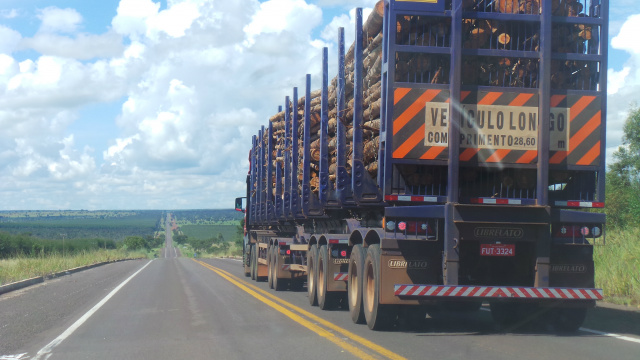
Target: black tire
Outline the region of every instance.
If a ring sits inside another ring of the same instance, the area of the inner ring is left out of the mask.
[[[365,317],[368,327],[372,330],[388,330],[394,325],[397,315],[397,307],[390,305],[386,305],[380,304],[381,292],[380,276],[381,270],[380,264],[381,256],[379,244],[373,244],[368,247],[367,254],[364,265],[362,299]]]
[[[318,252],[317,245],[315,244],[310,247],[307,256],[307,289],[309,302],[311,306],[318,306],[317,293],[317,281],[315,268],[317,261]]]
[[[274,261],[273,252],[273,246],[269,246],[267,253],[268,267],[268,276],[267,280],[269,288],[273,289],[274,288],[273,283],[273,259]]]
[[[287,280],[280,278],[278,278],[277,273],[282,264],[280,262],[281,259],[279,253],[279,248],[276,246],[273,251],[273,276],[272,274],[273,282],[273,286],[274,290],[278,291],[282,291],[286,289]]]
[[[365,257],[365,251],[361,244],[355,244],[352,249],[348,269],[347,292],[349,310],[352,321],[357,324],[361,324],[365,323],[365,319],[362,302],[362,291],[363,287],[362,280],[363,268]]]
[[[257,262],[256,249],[257,247],[254,243],[252,246],[251,244],[250,259],[251,279],[255,281],[256,280],[257,266],[256,268]]]
[[[578,331],[582,325],[586,317],[587,312],[587,308],[562,308],[558,309],[555,315],[553,324],[556,331],[565,333]]]
[[[331,277],[328,271],[329,267],[328,256],[328,248],[325,244],[319,248],[317,260],[317,277],[316,275],[317,283],[317,292],[318,306],[323,310],[327,310],[334,309],[336,306],[339,293],[326,290]]]
[[[244,263],[242,264],[244,269],[244,276],[246,277],[250,277],[251,275],[251,265],[247,263],[250,263],[249,258],[249,254],[245,254],[244,257],[245,255]]]
[[[243,258],[243,262],[244,276],[246,277],[250,277],[251,275],[250,257],[250,253],[244,253]]]

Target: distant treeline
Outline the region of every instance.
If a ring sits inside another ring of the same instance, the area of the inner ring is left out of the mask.
[[[35,217],[33,213],[28,217],[7,217],[0,219],[0,230],[15,235],[22,234],[44,239],[58,240],[67,239],[82,239],[99,238],[117,241],[121,241],[130,236],[153,236],[155,232],[161,231],[163,211],[138,211],[123,213],[114,212],[114,215],[104,214],[98,216],[93,215],[81,216],[74,212],[70,212],[69,216],[46,216]]]
[[[240,221],[243,217],[243,213],[236,211],[233,209],[196,209],[192,210],[176,210],[170,211],[178,220],[185,220],[196,224],[199,221],[216,221],[220,222],[229,221]]]
[[[114,249],[118,246],[114,240],[106,239],[78,239],[52,240],[36,238],[28,234],[10,234],[6,232],[0,231],[0,258],[9,258],[17,256],[25,256],[29,257],[52,254],[72,254],[84,251],[90,251],[100,249]]]

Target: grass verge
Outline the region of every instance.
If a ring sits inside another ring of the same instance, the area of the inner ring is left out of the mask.
[[[596,285],[604,290],[605,300],[616,304],[627,305],[640,306],[640,228],[629,228],[625,229],[620,229],[608,230],[606,234],[606,244],[603,246],[594,246],[595,279]]]
[[[59,254],[46,255],[41,257],[19,257],[0,260],[0,285],[6,284],[35,277],[49,275],[58,272],[82,266],[90,265],[98,263],[125,259],[142,258],[147,258],[147,253],[118,250],[99,250],[95,251],[83,252],[73,255],[63,256]]]

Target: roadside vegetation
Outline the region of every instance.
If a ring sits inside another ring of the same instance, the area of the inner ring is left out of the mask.
[[[163,211],[0,211],[0,230],[14,235],[29,234],[37,238],[54,240],[98,238],[116,241],[121,241],[130,236],[144,236],[151,235],[162,230],[163,221]]]
[[[45,276],[74,268],[103,262],[127,259],[143,258],[147,258],[147,252],[143,251],[129,251],[122,249],[101,249],[97,250],[85,250],[65,255],[61,253],[44,254],[39,256],[31,256],[21,255],[6,259],[0,259],[0,285],[8,284],[13,282],[40,276]]]
[[[82,212],[70,211],[66,219],[63,212],[24,212],[0,212],[2,219],[0,223],[0,285],[34,277],[47,275],[77,267],[109,261],[139,258],[151,258],[158,255],[159,249],[164,243],[164,233],[156,230],[160,213],[156,211],[158,219],[148,219],[148,212],[142,219],[136,212],[101,212],[97,214]],[[126,236],[121,240],[97,237],[104,233],[104,229],[116,229],[115,223],[121,225],[125,228],[110,232],[118,238],[127,233],[136,233],[145,235]],[[30,232],[10,233],[12,229],[47,229],[38,236]],[[97,236],[86,238],[72,236],[79,233]],[[48,219],[43,221],[43,213]],[[50,238],[41,236],[50,234]]]
[[[603,289],[607,301],[620,304],[640,306],[640,107],[632,106],[623,128],[624,132],[621,146],[613,155],[614,160],[609,166],[607,177],[606,203],[607,227],[605,242],[594,247],[594,258],[596,274],[596,286]]]
[[[210,225],[206,224],[196,225],[193,224],[181,226],[173,232],[173,241],[181,246],[183,256],[193,257],[195,252],[197,257],[242,256],[243,230],[243,226],[244,218],[231,225]]]

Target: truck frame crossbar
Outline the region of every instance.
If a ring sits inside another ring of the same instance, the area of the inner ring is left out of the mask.
[[[286,264],[281,266],[281,269],[285,271],[306,271],[306,267],[302,265],[298,264]]]
[[[603,300],[603,289],[585,288],[534,287],[506,287],[484,286],[453,286],[431,285],[409,285],[395,284],[395,296],[404,297],[433,297],[491,299],[500,298],[523,299],[546,299],[553,300],[557,299],[574,300]]]

